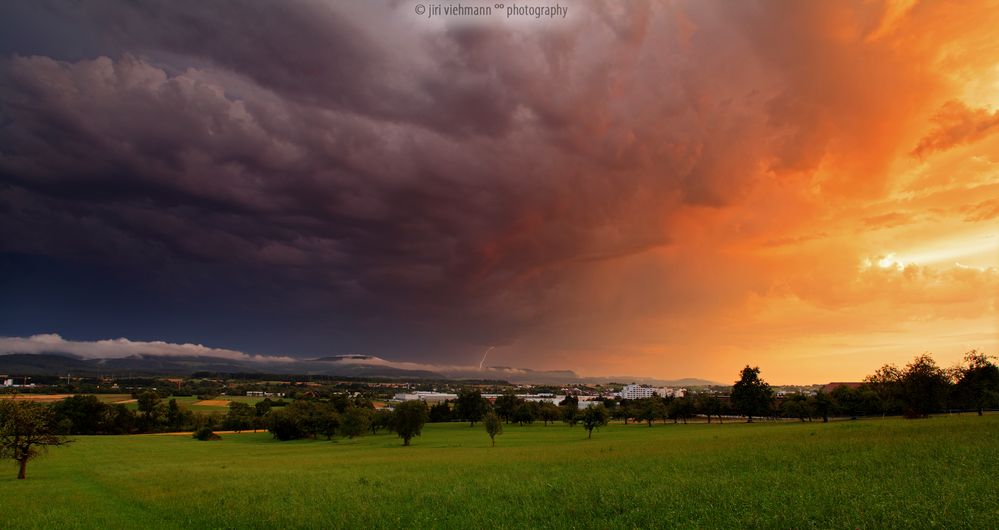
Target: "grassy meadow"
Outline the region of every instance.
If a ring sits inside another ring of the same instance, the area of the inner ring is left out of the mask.
[[[199,442],[186,436],[162,435],[83,437],[29,464],[27,481],[15,481],[15,466],[9,460],[0,470],[0,528],[399,528],[862,528],[995,528],[999,523],[999,415],[961,415],[909,421],[898,419],[777,424],[611,425],[597,430],[589,441],[583,428],[560,425],[506,426],[493,449],[481,425],[431,424],[406,448],[394,434],[381,434],[350,440],[276,442],[266,433],[226,434],[221,441]]]

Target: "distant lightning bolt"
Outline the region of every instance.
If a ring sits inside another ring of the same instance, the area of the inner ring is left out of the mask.
[[[489,352],[495,348],[495,346],[491,346],[491,347],[487,349],[483,356],[482,360],[480,361],[479,370],[482,371],[483,369],[484,363]]]

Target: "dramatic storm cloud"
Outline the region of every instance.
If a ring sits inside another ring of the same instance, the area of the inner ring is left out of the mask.
[[[18,336],[57,332],[83,341],[108,337],[189,342],[277,355],[368,354],[403,362],[473,366],[490,346],[490,361],[523,367],[727,380],[749,361],[783,381],[849,379],[929,349],[948,362],[970,348],[997,349],[999,237],[993,226],[999,199],[999,44],[999,11],[972,3],[920,2],[573,2],[565,19],[431,18],[414,14],[415,2],[81,2],[13,1],[0,8],[0,268],[4,278],[0,334]]]

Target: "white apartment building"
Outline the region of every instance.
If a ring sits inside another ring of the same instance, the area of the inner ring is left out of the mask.
[[[685,395],[685,389],[675,389],[667,387],[655,388],[641,385],[631,384],[626,386],[621,391],[619,396],[623,399],[643,399],[651,397],[655,394],[661,397],[681,397]]]
[[[396,393],[391,401],[400,402],[420,400],[429,403],[439,403],[448,400],[454,401],[458,398],[457,394],[421,391],[415,391],[417,392],[405,393]]]
[[[643,399],[651,397],[656,390],[648,386],[644,386],[633,384],[624,386],[620,393],[621,398],[630,400],[639,399]]]

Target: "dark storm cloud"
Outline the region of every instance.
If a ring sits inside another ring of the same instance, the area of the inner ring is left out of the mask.
[[[54,19],[75,21],[83,40],[103,51],[86,59],[9,44],[15,52],[0,63],[0,213],[4,226],[2,250],[148,270],[165,289],[191,281],[233,283],[232,291],[258,291],[287,311],[350,316],[360,335],[392,329],[399,352],[421,337],[420,348],[448,353],[472,345],[510,342],[526,330],[580,310],[575,282],[588,264],[627,257],[672,244],[674,212],[685,207],[721,208],[739,201],[766,174],[814,169],[824,155],[824,138],[842,128],[824,85],[836,73],[797,72],[760,21],[784,16],[797,45],[825,54],[829,43],[808,41],[807,9],[741,8],[749,24],[698,4],[686,11],[649,2],[574,4],[574,20],[539,31],[516,25],[414,26],[408,4],[244,1],[48,2],[43,5]],[[681,277],[661,298],[686,293]]]

